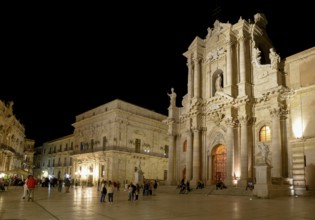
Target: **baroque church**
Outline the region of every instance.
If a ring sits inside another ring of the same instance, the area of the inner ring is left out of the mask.
[[[187,94],[181,98],[181,106],[176,105],[177,96],[173,87],[169,95],[170,101],[168,117],[121,100],[115,100],[76,116],[73,124],[74,130],[73,134],[49,141],[34,149],[34,141],[26,138],[24,126],[13,115],[12,108],[13,102],[8,104],[0,102],[0,172],[16,174],[21,171],[33,172],[35,177],[40,178],[51,176],[59,178],[69,175],[81,184],[94,185],[101,179],[105,179],[127,183],[141,181],[141,176],[146,179],[158,179],[161,184],[175,186],[183,180],[189,181],[192,187],[202,180],[208,187],[222,180],[229,188],[244,188],[250,182],[255,184],[253,194],[262,197],[268,197],[272,194],[291,195],[309,195],[315,192],[315,59],[315,47],[282,59],[273,46],[266,32],[267,20],[264,14],[257,13],[251,22],[240,18],[236,24],[224,23],[217,20],[204,39],[196,37],[183,55],[187,58]]]
[[[307,194],[308,190],[315,189],[315,74],[315,47],[311,48],[281,60],[266,32],[267,20],[264,14],[256,13],[252,22],[240,18],[236,24],[224,23],[216,20],[212,28],[208,28],[208,33],[204,40],[196,36],[183,55],[187,58],[188,75],[187,94],[183,97],[181,102],[182,106],[176,106],[176,94],[173,88],[170,97],[169,113],[167,120],[170,143],[167,183],[173,185],[178,184],[181,180],[190,181],[190,185],[196,185],[198,181],[202,181],[209,185],[222,181],[227,185],[245,187],[250,181],[255,183],[255,194],[262,197],[268,197],[274,188],[283,194]]]

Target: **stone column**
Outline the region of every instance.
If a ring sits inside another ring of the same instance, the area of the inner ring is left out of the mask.
[[[193,177],[191,183],[192,185],[196,185],[196,184],[200,179],[200,132],[198,128],[194,128],[193,133],[194,131],[193,144]]]
[[[234,134],[233,130],[235,125],[234,121],[232,118],[228,118],[225,122],[227,126],[227,148],[227,159],[226,170],[227,174],[225,182],[228,185],[233,185],[233,181],[234,169],[233,165],[234,161]]]
[[[187,65],[188,67],[188,97],[190,100],[193,96],[193,85],[192,87],[194,80],[193,82],[193,77],[192,66],[191,59],[189,56]]]
[[[226,57],[227,63],[227,68],[226,68],[227,70],[226,77],[223,78],[226,80],[225,83],[226,86],[231,86],[232,84],[232,46],[231,48],[232,42],[228,41],[230,42],[227,42],[227,52],[226,56],[228,57]]]
[[[270,114],[272,118],[271,138],[272,144],[271,143],[272,161],[272,167],[271,176],[274,177],[282,177],[282,166],[281,168],[282,163],[281,152],[282,152],[281,139],[280,120],[280,110],[278,109],[274,109],[270,111]]]
[[[238,86],[239,88],[239,96],[241,97],[246,95],[245,89],[246,83],[246,65],[245,48],[245,37],[243,36],[242,35],[239,39],[240,50],[239,55],[239,63],[240,81]]]
[[[246,68],[245,64],[246,66],[245,59],[245,38],[246,37],[242,36],[239,38],[240,52],[239,62],[240,74],[240,82],[245,82],[246,80]]]
[[[248,137],[247,128],[248,130],[247,124],[248,126],[248,117],[246,116],[241,116],[243,117],[239,117],[239,119],[241,126],[241,135],[240,154],[240,178],[241,178],[238,184],[242,186],[246,186],[247,182],[248,174]]]
[[[189,182],[192,178],[192,146],[193,148],[192,143],[192,135],[190,130],[186,132],[187,141],[187,145],[186,160],[186,180],[189,180]]]
[[[167,181],[168,185],[172,185],[174,182],[174,160],[175,152],[174,154],[175,146],[175,137],[172,135],[170,135],[170,140],[169,153],[168,157],[169,159],[168,166],[168,170]]]
[[[199,59],[196,57],[193,58],[194,62],[194,96],[195,98],[199,98],[200,96],[200,87],[199,89],[200,83],[200,72]]]
[[[287,129],[290,128],[287,115],[289,113],[285,112],[284,112],[281,117],[280,120],[282,135],[283,135],[282,142],[282,177],[286,177],[285,178],[289,177],[289,167],[291,163],[289,163],[289,155],[292,155],[290,151],[289,153],[288,140],[288,134],[290,130],[291,129]]]

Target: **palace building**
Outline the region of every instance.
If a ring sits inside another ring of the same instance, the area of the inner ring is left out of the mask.
[[[98,183],[101,179],[114,181],[122,183],[139,182],[138,173],[145,179],[150,179],[165,180],[167,175],[168,151],[168,144],[167,125],[162,122],[168,117],[163,115],[129,103],[118,99],[76,116],[76,121],[72,124],[74,128],[74,133],[68,136],[64,137],[44,143],[40,152],[41,164],[40,168],[37,172],[37,176],[61,178],[68,176],[77,181],[82,185],[92,186]]]
[[[33,172],[33,168],[34,152],[35,141],[31,139],[26,138],[24,125],[20,123],[13,113],[13,101],[6,103],[0,100],[0,179],[5,175],[13,175],[18,177],[22,179],[26,178],[28,174]]]

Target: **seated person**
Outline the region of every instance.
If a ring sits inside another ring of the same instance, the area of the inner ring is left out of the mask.
[[[222,182],[224,181],[220,180],[216,183],[216,190],[218,189],[222,189],[220,190],[225,189],[228,187]]]
[[[203,189],[204,187],[204,185],[203,181],[198,181],[196,189]]]
[[[246,188],[246,191],[248,189],[253,190],[254,188],[254,183],[252,181],[248,181]]]

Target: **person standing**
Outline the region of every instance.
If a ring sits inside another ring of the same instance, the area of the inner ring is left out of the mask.
[[[110,180],[107,187],[108,199],[109,203],[113,203],[113,197],[114,187],[111,181]]]
[[[34,175],[29,175],[29,177],[26,182],[28,193],[28,201],[32,200],[33,202],[34,200],[34,190],[36,185],[36,181],[34,177],[32,176]]]
[[[58,191],[61,192],[62,191],[62,187],[63,183],[62,179],[59,179],[58,182]]]
[[[106,181],[104,180],[102,180],[101,187],[101,195],[100,200],[101,204],[103,202],[105,202],[106,194],[107,194]]]
[[[29,179],[29,174],[27,178],[27,179],[26,179],[24,184],[23,187],[23,194],[22,198],[25,199],[25,197],[26,197],[28,193],[27,183],[28,177]]]
[[[66,177],[65,182],[64,184],[66,189],[66,193],[69,193],[69,188],[70,190],[71,183],[69,178],[67,178]]]

